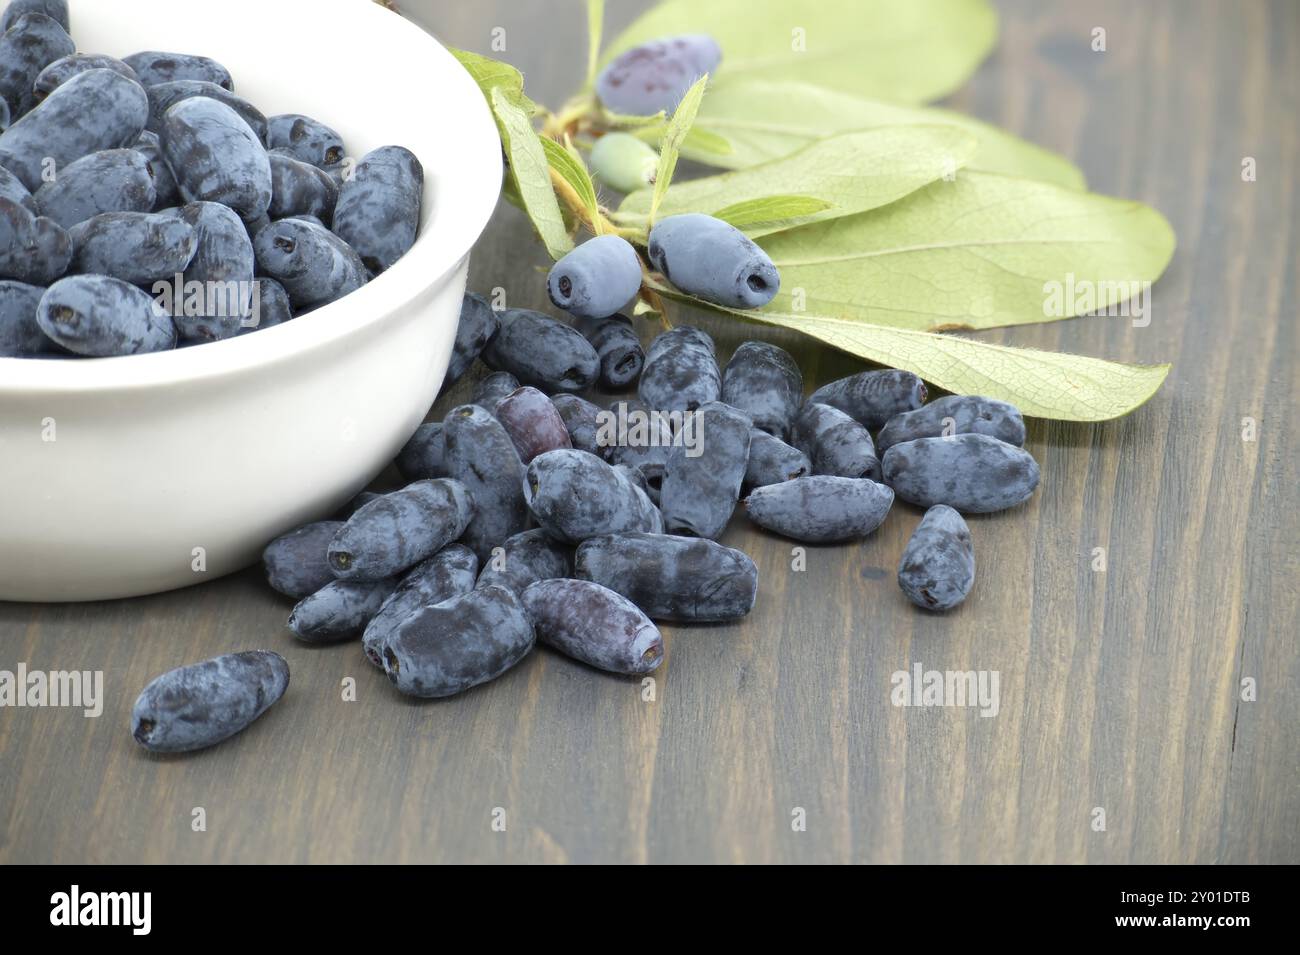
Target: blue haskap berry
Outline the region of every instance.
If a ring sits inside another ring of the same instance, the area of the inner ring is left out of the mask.
[[[724,622],[744,617],[753,607],[757,596],[758,570],[752,559],[744,553],[709,540],[657,534],[634,533],[591,538],[579,546],[575,556],[574,576],[596,582],[627,597],[652,619],[693,623]]]
[[[8,105],[12,118],[21,117],[32,109],[36,103],[34,85],[42,70],[55,61],[75,52],[76,47],[65,28],[54,19],[41,12],[22,14],[0,36],[0,96]]]
[[[40,189],[48,161],[58,170],[82,157],[94,152],[131,146],[143,131],[148,113],[147,95],[139,84],[111,70],[93,69],[74,76],[56,89],[41,103],[0,134],[0,165],[18,177],[29,190]]]
[[[0,96],[0,133],[10,125],[11,119],[11,113],[7,102]]]
[[[421,425],[416,432],[399,453],[395,461],[398,471],[409,481],[423,480],[448,476],[445,467],[445,452],[444,427],[442,422],[432,422]]]
[[[485,561],[476,586],[500,585],[521,594],[525,588],[536,581],[570,576],[573,559],[572,548],[552,538],[543,529],[535,529],[514,535],[492,551],[491,557]]]
[[[525,309],[511,309],[498,313],[501,327],[480,356],[489,368],[511,372],[521,383],[532,385],[548,392],[582,392],[594,383],[599,373],[599,358],[589,342],[574,329],[542,313]]]
[[[548,293],[553,304],[580,318],[605,318],[616,313],[637,294],[642,282],[641,264],[635,249],[627,240],[615,235],[600,235],[577,246],[552,266],[547,279]]]
[[[282,150],[299,160],[326,169],[338,166],[345,157],[345,148],[341,136],[329,127],[309,117],[298,114],[283,114],[270,117],[268,123],[268,147],[274,150]]]
[[[620,314],[607,318],[595,319],[579,319],[576,328],[591,344],[600,359],[599,387],[612,391],[620,391],[630,386],[640,378],[645,362],[645,354],[630,319]]]
[[[484,562],[493,548],[526,528],[528,519],[522,488],[524,468],[512,441],[502,425],[483,407],[473,404],[456,407],[444,418],[445,467],[448,474],[468,487],[474,506],[474,517],[465,531],[464,541]]]
[[[358,638],[370,621],[379,611],[389,596],[399,584],[399,578],[394,577],[378,581],[356,580],[333,580],[314,593],[300,600],[293,609],[288,620],[288,627],[298,639],[308,643],[329,643]]]
[[[183,203],[177,183],[162,153],[160,141],[155,133],[145,130],[131,147],[144,156],[148,164],[148,169],[153,182],[156,197],[154,209],[158,210],[172,208]]]
[[[743,412],[720,402],[711,402],[700,406],[683,428],[684,434],[692,435],[694,440],[680,442],[667,459],[660,495],[665,529],[670,534],[715,539],[723,532],[735,508],[747,468],[752,422]]]
[[[533,648],[535,637],[531,622],[515,592],[499,586],[488,586],[416,611],[393,630],[383,649],[385,671],[396,687],[405,694],[425,698],[446,698],[498,677],[524,658]]]
[[[336,534],[328,549],[330,566],[338,578],[379,580],[403,572],[460,537],[474,514],[474,505],[465,486],[451,478],[419,481],[370,503],[356,512]]]
[[[577,395],[562,394],[554,396],[551,400],[563,420],[573,448],[606,457],[606,450],[598,444],[601,408]]]
[[[213,99],[197,96],[177,102],[165,112],[157,129],[164,156],[175,177],[182,196],[188,201],[213,201],[229,206],[247,221],[266,214],[272,199],[272,173],[268,154],[253,129],[230,106]]]
[[[647,495],[624,474],[594,455],[572,449],[552,451],[539,456],[529,464],[523,482],[524,498],[537,523],[555,539],[575,545],[592,536],[637,531],[660,533],[663,529],[662,517]]]
[[[997,399],[968,395],[953,395],[938,399],[914,411],[904,412],[891,418],[877,436],[877,449],[882,454],[893,445],[925,437],[937,437],[968,433],[985,434],[1018,447],[1023,446],[1026,435],[1023,417],[1015,406]]]
[[[157,51],[143,51],[124,58],[124,62],[136,72],[142,84],[147,87],[169,82],[185,80],[211,82],[229,91],[235,90],[230,71],[214,60],[205,56]]]
[[[198,239],[196,229],[178,213],[111,212],[97,215],[74,226],[69,232],[75,250],[69,272],[76,274],[102,274],[143,286],[161,280],[170,280],[188,267],[197,249]]]
[[[440,393],[446,393],[467,371],[496,333],[499,325],[496,313],[482,296],[468,292],[464,294],[453,351]]]
[[[169,282],[156,284],[152,290],[164,299],[182,341],[201,342],[226,339],[238,334],[251,309],[254,278],[253,250],[240,219],[232,209],[218,203],[201,202],[189,204],[177,210],[167,210],[159,214],[177,213],[194,229],[197,239],[196,250],[177,287],[175,277]]]
[[[350,500],[334,515],[334,519],[340,522],[344,522],[356,513],[362,507],[384,496],[382,492],[362,491]]]
[[[5,199],[23,206],[34,214],[39,214],[34,200],[31,194],[19,179],[7,170],[0,166],[0,199]]]
[[[800,369],[790,354],[777,346],[757,341],[746,341],[735,350],[723,373],[722,400],[749,415],[755,427],[784,440],[788,438],[793,420],[803,400],[803,379]]]
[[[332,220],[339,193],[338,187],[328,174],[316,167],[281,154],[272,153],[268,155],[271,166],[273,195],[268,215],[271,220],[310,216],[323,226]]]
[[[451,544],[412,568],[367,625],[362,635],[363,651],[372,664],[383,669],[383,647],[394,629],[422,607],[437,604],[475,589],[478,561],[473,552],[463,545]]]
[[[651,264],[679,289],[705,301],[738,309],[757,309],[769,303],[780,288],[780,275],[768,255],[738,229],[723,221],[704,214],[693,213],[667,217],[656,223],[650,232],[647,251]]]
[[[411,248],[418,234],[422,204],[424,173],[420,160],[406,148],[386,145],[366,155],[340,187],[332,225],[338,235],[355,249],[372,274],[378,275],[389,268]]]
[[[163,118],[167,111],[178,102],[195,97],[204,97],[218,101],[231,108],[253,131],[259,142],[265,147],[268,140],[268,119],[254,105],[241,97],[212,82],[193,80],[178,80],[149,86],[146,90],[149,102],[149,116],[146,129],[156,133],[161,132]]]
[[[146,157],[136,150],[127,148],[96,152],[79,159],[60,170],[54,180],[42,186],[33,196],[41,214],[57,222],[66,229],[104,213],[126,212],[147,213],[155,207],[156,192]]]
[[[10,0],[0,19],[0,32],[7,31],[21,17],[26,14],[39,13],[54,19],[66,32],[70,32],[69,7],[67,0]]]
[[[620,192],[628,194],[653,184],[656,176],[659,157],[657,152],[649,145],[635,136],[625,132],[610,132],[601,136],[592,147],[589,157],[590,167],[601,182]]]
[[[55,350],[52,342],[41,329],[37,319],[37,309],[45,288],[7,280],[0,280],[0,357],[30,357],[49,353]]]
[[[508,372],[501,371],[491,373],[477,383],[472,396],[472,403],[478,405],[494,415],[498,404],[508,395],[517,390],[521,386],[518,380]]]
[[[259,278],[255,280],[254,294],[249,316],[238,333],[241,335],[277,326],[289,321],[294,317],[291,304],[287,293],[279,283],[272,279]]]
[[[751,431],[750,449],[744,484],[751,488],[784,482],[813,474],[813,466],[808,456],[801,451],[769,433],[756,428]]]
[[[909,541],[899,565],[898,580],[900,587],[912,602],[923,609],[941,611],[952,609],[964,601],[974,584],[975,564],[972,540],[968,526],[957,511],[945,505],[937,505],[929,509]]]
[[[328,545],[342,527],[344,522],[335,520],[310,523],[272,541],[263,551],[262,559],[266,580],[273,589],[286,596],[296,599],[302,599],[320,590],[334,579],[328,560]]]
[[[644,613],[625,597],[596,583],[584,580],[549,579],[530,584],[520,596],[533,624],[538,641],[591,666],[614,673],[633,675],[651,672],[659,666],[664,656],[663,638],[658,629]]]
[[[919,377],[909,372],[892,369],[859,373],[827,384],[818,389],[809,397],[808,401],[831,406],[844,412],[864,426],[873,430],[880,428],[895,415],[920,408],[927,399],[927,389]]]
[[[47,285],[66,273],[73,252],[72,240],[66,231],[53,220],[36,215],[25,206],[0,197],[0,279],[7,279],[35,285]]]
[[[132,68],[117,58],[101,54],[91,54],[73,53],[49,63],[37,76],[33,85],[34,94],[37,102],[44,99],[55,89],[74,76],[92,69],[108,69],[134,81],[139,82],[139,78]]]
[[[198,750],[218,743],[244,730],[282,697],[288,686],[290,676],[288,664],[279,654],[264,649],[228,654],[172,670],[157,677],[147,685],[135,702],[132,713],[132,734],[137,743],[152,752],[171,753]]]
[[[596,92],[603,105],[613,113],[643,116],[651,116],[661,111],[672,114],[682,97],[702,75],[716,71],[723,53],[714,38],[701,34],[676,36],[644,43],[619,55],[602,70],[596,81]]]
[[[251,220],[245,220],[243,223],[246,233],[250,241],[255,243],[256,237],[262,229],[267,227],[273,223],[269,215],[263,215]],[[323,224],[320,224],[323,229]]]
[[[363,286],[368,280],[367,271],[357,254],[340,238],[326,229],[299,219],[285,219],[260,229],[253,244],[258,270],[280,282],[287,291],[296,310],[305,311],[333,302]]]
[[[647,493],[655,504],[659,504],[663,478],[668,460],[676,444],[672,418],[636,400],[613,402],[608,411],[600,416],[596,433],[597,453],[611,463],[636,470],[646,483]]]
[[[542,453],[572,446],[566,426],[558,411],[547,396],[535,388],[524,386],[508,395],[497,403],[494,413],[512,439],[523,463],[527,464]]]
[[[149,295],[134,286],[120,280],[100,275],[85,275],[62,279],[49,287],[42,298],[38,311],[38,321],[47,336],[68,350],[87,357],[108,357],[169,350],[176,345],[176,333],[171,318]]]
[[[894,493],[889,487],[868,479],[857,479],[826,475],[816,475],[754,489],[744,501],[747,516],[759,526],[798,541],[817,544],[836,543],[868,535],[882,524],[893,503]]]
[[[928,437],[893,445],[885,454],[882,464],[884,479],[904,501],[923,507],[945,504],[963,513],[992,513],[1020,504],[1031,496],[1039,483],[1039,465],[1027,451],[987,435],[971,433],[945,437]]]
[[[842,477],[880,479],[880,465],[870,433],[865,427],[839,409],[809,401],[799,412],[794,421],[792,443],[812,460],[814,473]]]
[[[706,333],[689,326],[679,326],[658,336],[651,344],[646,354],[645,366],[638,384],[638,396],[647,407],[662,411],[690,411],[705,403],[720,400],[723,380],[715,356],[713,342]]]

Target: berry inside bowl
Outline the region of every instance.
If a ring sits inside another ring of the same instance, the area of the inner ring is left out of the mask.
[[[421,160],[425,176],[420,233],[413,247],[388,270],[352,294],[281,325],[230,339],[166,352],[97,359],[0,359],[0,600],[69,601],[133,596],[196,584],[249,565],[274,536],[337,508],[383,469],[418,426],[442,383],[454,340],[470,251],[492,213],[500,188],[501,152],[494,125],[478,88],[450,54],[420,29],[379,5],[358,0],[225,0],[220,4],[178,4],[170,0],[71,3],[71,32],[79,52],[124,56],[146,49],[212,56],[231,71],[236,92],[269,116],[288,112],[310,115],[338,131],[355,160],[382,145],[403,145]]]

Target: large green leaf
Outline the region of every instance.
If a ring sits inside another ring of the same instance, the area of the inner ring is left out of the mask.
[[[990,125],[951,111],[893,105],[803,83],[775,83],[763,79],[745,79],[715,82],[696,117],[694,129],[699,134],[711,134],[730,143],[730,151],[698,148],[693,138],[688,138],[681,149],[684,156],[700,162],[729,169],[742,169],[785,156],[823,138],[842,132],[888,126],[915,125],[944,125],[956,127],[974,135],[980,143],[967,168],[1047,181],[1071,188],[1084,188],[1084,175],[1065,158],[1017,138]]]
[[[741,230],[757,226],[778,223],[792,223],[797,220],[803,220],[830,207],[830,203],[814,197],[794,195],[776,195],[732,204],[711,214],[716,218],[726,222]]]
[[[654,281],[652,287],[667,298],[739,318],[793,329],[867,360],[914,373],[948,392],[994,397],[1015,404],[1024,414],[1048,419],[1091,422],[1108,420],[1128,414],[1146,402],[1158,389],[1168,375],[1170,364],[1144,365],[1112,362],[1085,356],[988,344],[951,335],[903,330],[822,315],[774,310],[742,311],[706,304]]]
[[[536,111],[535,104],[524,94],[524,81],[521,73],[511,65],[469,51],[453,48],[448,49],[470,74],[482,91],[489,104],[492,104],[491,90],[498,89],[505,94],[507,99],[522,109],[531,117]]]
[[[777,311],[795,311],[793,303],[801,300],[809,312],[912,330],[975,329],[1048,321],[1107,308],[1145,291],[1167,266],[1174,248],[1174,234],[1164,217],[1145,205],[1016,178],[964,171],[953,181],[938,181],[891,205],[864,214],[796,228],[760,241],[781,272],[782,289],[771,307]]]
[[[573,248],[552,184],[549,167],[541,141],[531,124],[531,117],[523,108],[514,102],[508,92],[499,87],[493,87],[490,92],[490,100],[497,122],[515,192],[552,258],[557,260]]]
[[[986,0],[812,0],[802,3],[785,0],[667,0],[646,12],[612,42],[605,60],[643,42],[678,34],[707,33],[717,40],[724,54],[717,78],[759,77],[772,81],[803,81],[846,92],[904,103],[920,103],[939,98],[959,87],[991,50],[996,39],[996,15]],[[763,114],[765,104],[753,103],[755,114]]]
[[[891,203],[946,175],[955,174],[977,147],[976,140],[969,134],[951,127],[900,126],[849,133],[814,142],[795,154],[755,167],[680,183],[668,191],[658,211],[661,216],[690,212],[712,213],[727,206],[768,196],[787,195],[808,195],[831,203],[830,207],[809,217],[810,223],[853,215]],[[629,218],[643,215],[649,210],[651,190],[645,189],[628,196],[620,207],[620,215]],[[768,224],[745,230],[752,236],[763,236],[784,227]]]

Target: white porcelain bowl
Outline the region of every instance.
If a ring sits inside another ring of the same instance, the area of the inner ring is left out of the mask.
[[[164,353],[98,360],[0,360],[0,600],[69,601],[133,596],[199,583],[250,565],[270,539],[304,522],[327,515],[381,472],[418,426],[441,385],[451,353],[471,248],[489,219],[500,189],[501,155],[496,130],[479,90],[450,54],[419,28],[368,0],[96,0],[72,3],[72,33],[79,50],[123,56],[147,48],[214,56],[231,70],[237,91],[266,113],[304,112],[339,130],[354,158],[384,144],[405,145],[421,159],[426,175],[421,236],[406,256],[368,286],[303,318],[231,340]]]

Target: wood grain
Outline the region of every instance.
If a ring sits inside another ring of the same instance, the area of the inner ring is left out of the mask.
[[[669,653],[649,702],[639,682],[604,675],[541,651],[496,682],[444,703],[402,700],[352,647],[313,649],[296,645],[283,628],[289,605],[263,587],[255,570],[173,594],[111,603],[63,606],[0,605],[0,667],[103,669],[107,701],[98,720],[67,710],[0,709],[0,862],[511,861],[542,862],[1300,862],[1300,678],[1297,543],[1296,343],[1300,9],[1293,2],[1003,2],[1000,48],[950,104],[1074,158],[1097,191],[1148,201],[1172,220],[1181,246],[1155,293],[1150,327],[1097,317],[984,334],[983,339],[1130,360],[1175,362],[1169,382],[1149,405],[1122,421],[1093,426],[1031,422],[1029,446],[1043,466],[1043,488],[1025,508],[972,521],[980,576],[970,600],[953,615],[924,616],[901,597],[893,572],[919,513],[903,505],[863,544],[806,550],[806,571],[791,570],[792,545],[734,521],[723,541],[751,552],[763,572],[759,605],[748,620],[728,627],[668,627]],[[148,678],[177,664],[256,645],[281,650],[294,670],[289,694],[250,731],[215,749],[184,758],[149,757],[128,736],[129,707]],[[489,53],[493,27],[505,28],[506,58],[523,67],[533,96],[556,105],[581,79],[583,41],[579,3],[398,3],[450,43]],[[505,288],[511,305],[545,307],[542,253],[517,211],[503,205],[474,255],[472,285]],[[890,704],[891,674],[918,663],[937,670],[998,670],[1001,706],[995,718],[958,708],[900,708]],[[721,357],[753,335],[792,349],[812,386],[859,368],[854,360],[777,331],[678,313],[715,333]],[[611,3],[609,29],[625,25],[644,3]],[[1090,50],[1092,28],[1107,29],[1107,52]],[[1241,702],[1242,679],[1258,681],[1258,701]],[[1256,158],[1258,181],[1241,180],[1245,156]],[[207,831],[191,831],[193,808],[206,809]],[[344,678],[356,678],[358,701],[342,701]],[[1106,548],[1106,571],[1091,569],[1095,547]],[[1258,422],[1257,440],[1242,440],[1245,417]],[[807,831],[792,831],[794,809],[806,811]],[[1092,829],[1094,807],[1105,809],[1105,832]],[[491,828],[496,808],[505,809],[505,832]]]

